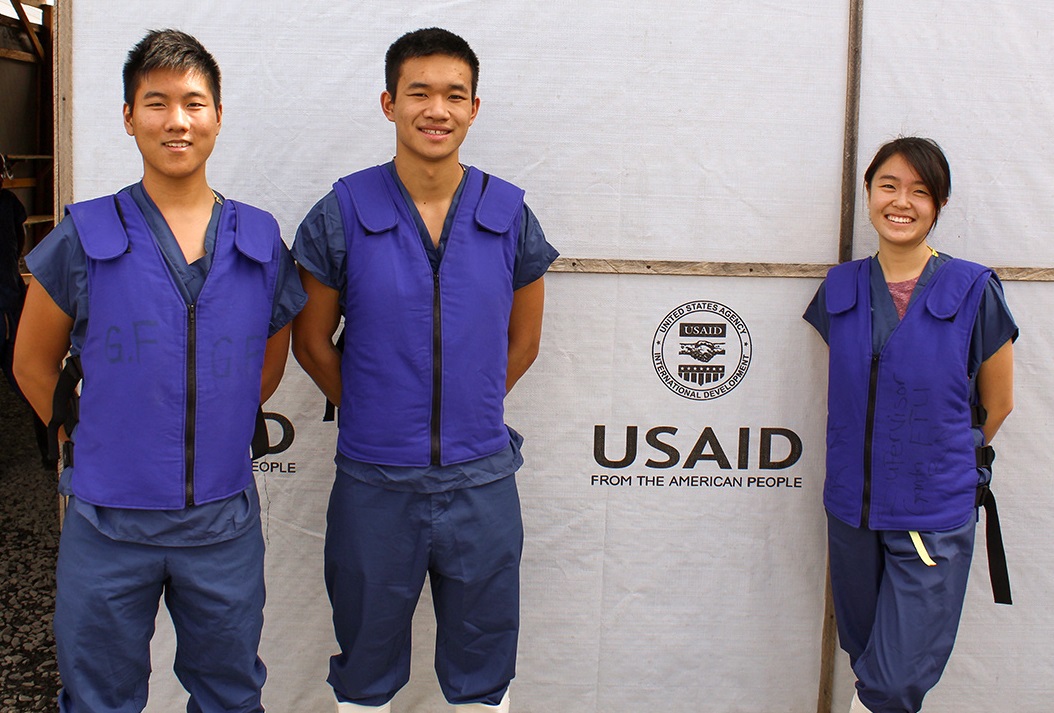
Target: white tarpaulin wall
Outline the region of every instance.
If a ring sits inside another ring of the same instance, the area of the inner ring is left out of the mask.
[[[837,255],[849,1],[734,3],[680,0],[656,5],[600,0],[566,3],[456,2],[452,3],[184,2],[74,0],[74,175],[77,200],[111,192],[140,177],[139,157],[119,122],[123,55],[148,29],[176,26],[195,34],[216,55],[224,74],[224,128],[210,166],[210,182],[223,193],[273,210],[289,242],[303,213],[344,173],[391,157],[394,133],[379,111],[384,51],[396,35],[437,24],[465,35],[481,56],[481,113],[462,152],[463,159],[523,185],[552,242],[569,258],[831,264]],[[621,713],[650,709],[695,713],[816,711],[824,574],[822,483],[825,352],[799,317],[818,280],[551,273],[542,357],[509,398],[508,422],[526,435],[526,465],[519,478],[526,532],[519,673],[513,692],[516,710]],[[1051,222],[1054,157],[1044,134],[1054,107],[1050,78],[1054,16],[1042,4],[988,3],[982,7],[923,0],[906,7],[865,8],[859,161],[865,165],[879,142],[903,132],[935,136],[947,149],[955,176],[953,195],[933,242],[954,254],[995,265],[1054,265],[1054,248],[1043,231]],[[1054,353],[1050,329],[1053,289],[1048,283],[1010,283],[1006,292],[1023,330],[1018,349],[1018,408],[999,437],[998,487],[1016,602],[1011,609],[991,604],[983,556],[978,556],[957,650],[944,680],[928,700],[927,713],[976,710],[1048,711],[1054,656],[1046,607],[1054,590],[1054,554],[1046,547],[1054,498],[1045,482],[1045,441],[1054,387],[1042,356]],[[323,402],[292,360],[285,382],[267,409],[289,418],[296,435],[290,447],[259,466],[268,546],[268,602],[263,651],[270,673],[264,701],[272,711],[329,711],[326,664],[334,648],[321,572],[325,506],[332,474],[333,427],[318,421]],[[708,376],[684,371],[665,337],[719,333],[727,341],[719,394],[696,400]],[[432,619],[424,606],[418,615],[413,680],[396,699],[395,711],[444,711],[430,666]],[[180,711],[184,697],[170,672],[172,632],[161,614],[150,712]],[[873,234],[858,214],[856,255],[873,249]]]

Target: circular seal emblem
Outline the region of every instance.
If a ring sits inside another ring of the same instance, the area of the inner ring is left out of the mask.
[[[694,400],[712,400],[729,393],[742,381],[749,367],[751,355],[751,338],[745,322],[730,308],[720,303],[702,300],[685,303],[670,312],[661,322],[655,334],[652,347],[654,366],[659,377],[670,390],[682,397]]]

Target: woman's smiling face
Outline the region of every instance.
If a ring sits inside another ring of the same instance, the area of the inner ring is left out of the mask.
[[[937,214],[936,202],[930,191],[910,163],[901,154],[894,154],[877,168],[870,186],[866,186],[870,219],[878,234],[881,242],[903,247],[914,247],[924,242],[934,224]]]

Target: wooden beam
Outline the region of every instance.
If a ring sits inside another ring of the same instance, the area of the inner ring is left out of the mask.
[[[38,56],[41,61],[45,61],[46,57],[42,46],[36,34],[36,30],[29,20],[22,3],[20,0],[9,0],[11,4],[29,37]]]
[[[37,186],[37,180],[34,178],[12,178],[3,180],[3,187],[6,189],[15,189],[32,188]]]
[[[753,277],[823,277],[832,265],[820,264],[674,261],[660,260],[631,260],[563,257],[557,259],[549,269],[554,272],[566,272],[612,274],[640,274]]]
[[[17,50],[4,48],[0,48],[0,58],[10,59],[11,60],[35,64],[40,62],[39,58],[33,54]]]
[[[811,263],[711,262],[699,261],[635,260],[592,258],[559,257],[549,268],[552,273],[570,273],[630,275],[647,275],[733,277],[811,278],[823,278],[832,265]],[[1054,282],[1054,267],[1020,267],[1006,266],[992,268],[1002,281]]]
[[[1002,281],[1050,282],[1054,281],[1054,268],[1030,267],[997,267],[992,268]]]

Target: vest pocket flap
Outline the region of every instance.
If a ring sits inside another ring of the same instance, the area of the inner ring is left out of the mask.
[[[826,303],[827,311],[831,314],[838,314],[850,311],[857,303],[857,286],[859,270],[863,269],[864,261],[844,263],[829,270],[825,281]]]
[[[938,274],[931,279],[941,281],[940,289],[932,289],[926,301],[927,311],[939,319],[947,320],[953,318],[962,307],[974,284],[984,273],[973,270],[963,269],[956,269],[956,262],[962,263],[964,261],[950,261],[944,265]]]
[[[476,220],[478,225],[488,231],[499,235],[508,232],[522,210],[524,191],[516,186],[501,179],[484,174],[482,193],[476,212]]]
[[[345,193],[345,197],[353,207],[360,223],[367,232],[373,234],[385,232],[394,228],[398,222],[398,214],[382,175],[378,176],[376,172],[388,171],[384,167],[376,166],[342,178],[333,186],[336,191]]]
[[[228,200],[227,202],[235,212],[236,227],[235,236],[235,246],[241,254],[260,264],[265,264],[272,260],[274,252],[274,238],[280,234],[277,222],[271,214],[244,203]]]
[[[118,210],[115,196],[106,196],[67,206],[66,211],[72,218],[86,255],[93,260],[109,260],[117,258],[128,250],[129,240]]]

